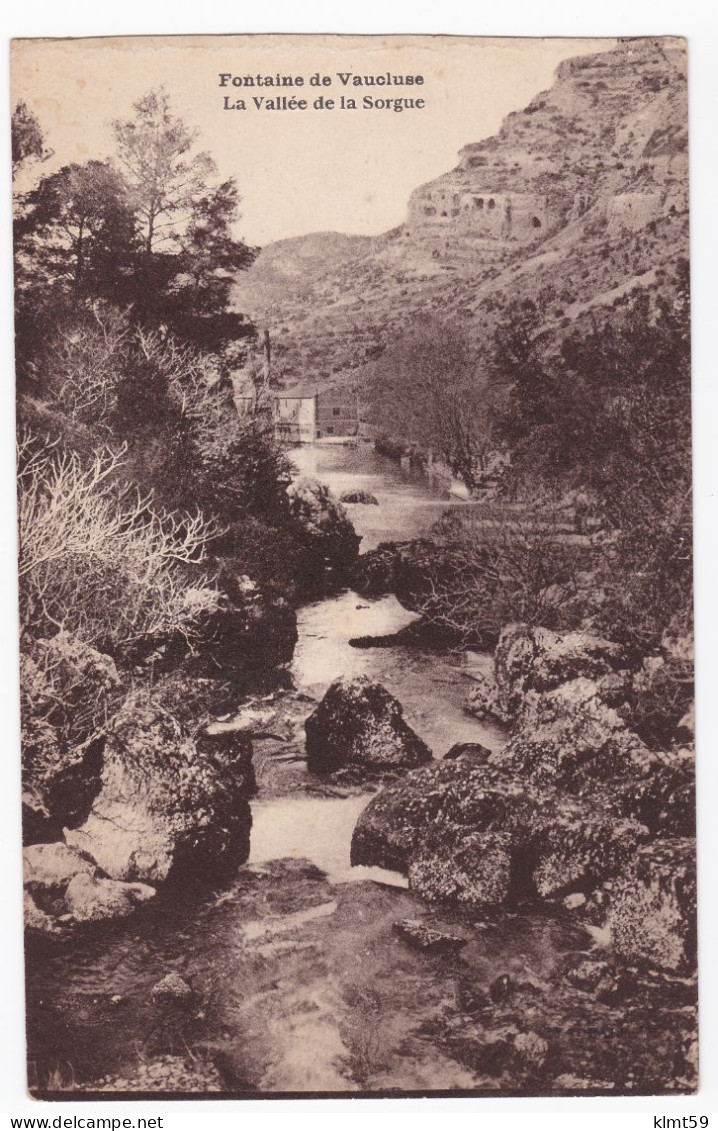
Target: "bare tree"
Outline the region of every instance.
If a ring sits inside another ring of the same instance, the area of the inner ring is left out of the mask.
[[[193,622],[212,600],[206,578],[191,588],[179,566],[204,562],[206,544],[218,531],[200,515],[182,515],[158,512],[151,497],[118,485],[117,474],[125,451],[100,451],[85,465],[78,455],[39,445],[33,436],[24,435],[19,448],[19,564],[22,628],[36,635],[65,629],[88,643],[126,643],[145,635],[177,631],[191,636]]]

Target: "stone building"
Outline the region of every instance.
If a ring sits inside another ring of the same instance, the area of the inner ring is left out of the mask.
[[[350,390],[335,388],[318,393],[316,399],[316,439],[336,436],[357,436],[359,424],[357,395]]]
[[[545,195],[475,189],[454,182],[424,186],[412,195],[409,209],[408,226],[411,233],[440,239],[448,235],[467,236],[477,240],[497,241],[502,243],[515,242],[529,245],[539,242],[559,226],[560,216]]]
[[[317,433],[316,419],[317,415],[317,394],[302,390],[294,390],[290,392],[283,391],[274,395],[274,407],[275,429],[278,438],[289,443],[310,443],[315,440]]]
[[[265,404],[264,411],[272,413],[276,437],[287,443],[310,443],[323,438],[357,436],[359,428],[357,394],[343,389],[331,389],[319,392],[301,388],[274,392]],[[243,386],[239,391],[235,390],[235,402],[239,417],[258,414],[256,397],[250,396]]]

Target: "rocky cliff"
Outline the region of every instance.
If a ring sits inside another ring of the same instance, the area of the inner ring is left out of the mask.
[[[530,297],[543,306],[548,323],[562,328],[586,315],[594,305],[613,305],[634,288],[669,287],[673,265],[688,250],[686,45],[679,39],[634,39],[619,42],[613,49],[562,62],[551,90],[540,92],[524,110],[509,115],[496,136],[463,147],[456,167],[411,194],[405,225],[380,237],[348,237],[326,232],[268,246],[237,285],[236,304],[272,328],[276,359],[290,384],[311,374],[317,384],[361,384],[363,366],[381,351],[391,335],[416,320],[435,315],[458,322],[479,348],[487,341],[508,298]],[[301,272],[302,288],[296,288],[297,271]]]

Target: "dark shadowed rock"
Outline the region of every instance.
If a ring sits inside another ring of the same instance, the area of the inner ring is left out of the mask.
[[[612,788],[611,803],[616,812],[635,818],[646,826],[653,835],[661,837],[692,837],[696,835],[695,764],[695,755],[692,749],[682,749],[660,755],[662,762],[659,768],[647,777],[619,782]]]
[[[140,883],[125,883],[114,880],[97,878],[84,874],[78,874],[70,882],[64,896],[67,912],[75,923],[101,922],[106,920],[129,917],[138,906],[154,898],[156,893],[153,887]]]
[[[218,579],[222,590],[218,595],[208,591],[213,598],[214,607],[199,619],[191,656],[185,660],[185,665],[192,674],[215,679],[225,679],[239,685],[269,675],[277,667],[291,660],[297,638],[296,613],[282,596],[268,592],[247,576],[232,574],[225,570]]]
[[[61,929],[53,918],[40,909],[30,892],[26,890],[24,894],[23,910],[25,929],[31,932],[36,932],[40,934],[61,934]]]
[[[505,1001],[512,995],[514,988],[511,977],[505,973],[496,977],[489,987],[489,996],[491,1001],[495,1004],[500,1004]]]
[[[467,646],[484,648],[494,645],[496,636],[492,629],[481,627],[468,634],[451,629],[440,615],[443,609],[442,599],[436,597],[437,583],[441,589],[465,582],[465,555],[462,549],[424,539],[419,539],[408,542],[387,542],[359,557],[352,579],[352,587],[364,596],[380,596],[391,592],[406,609],[423,612],[438,636],[440,628],[443,645],[460,639]]]
[[[359,490],[343,493],[340,498],[341,503],[350,504],[372,505],[379,506],[377,498],[371,493]]]
[[[333,496],[325,484],[310,478],[301,478],[292,482],[287,491],[291,521],[299,529],[301,539],[307,551],[309,569],[312,564],[318,577],[324,577],[326,584],[335,587],[348,583],[356,564],[360,540],[343,506]]]
[[[194,739],[185,725],[163,706],[161,686],[149,692],[140,691],[129,697],[114,720],[105,753],[100,791],[93,804],[92,811],[82,827],[64,832],[67,842],[89,856],[114,880],[143,880],[154,885],[171,879],[185,881],[227,878],[248,857],[251,816],[248,800],[255,788],[249,739],[241,735],[200,735]]]
[[[656,841],[640,850],[622,878],[614,887],[609,909],[608,920],[613,946],[617,954],[629,962],[645,962],[667,970],[683,972],[693,968],[696,957],[696,903],[695,840],[691,838],[676,838]]]
[[[478,763],[485,763],[492,757],[492,751],[488,748],[478,743],[457,743],[448,750],[444,757],[443,761],[450,761],[462,758],[472,759]]]
[[[321,702],[305,722],[307,766],[314,773],[328,773],[348,767],[366,771],[407,770],[432,760],[431,752],[404,720],[401,704],[381,685],[363,676],[351,679],[340,678],[331,685]]]
[[[381,635],[369,635],[351,638],[348,643],[354,648],[369,648],[394,647],[415,648],[427,651],[444,651],[447,645],[453,641],[453,635],[442,626],[421,617],[393,633]]]
[[[647,655],[633,678],[632,693],[624,713],[628,723],[653,748],[667,748],[676,743],[691,743],[694,739],[694,694],[692,645],[684,638],[680,645],[674,640],[668,648],[662,646],[661,653]]]
[[[393,928],[412,948],[433,953],[449,953],[458,951],[467,945],[467,940],[449,932],[430,927],[420,920],[405,919],[395,923]]]
[[[22,835],[23,845],[31,845],[39,843],[50,843],[56,840],[62,833],[63,822],[58,818],[53,817],[39,793],[34,790],[23,790],[21,797],[22,811]],[[97,784],[99,789],[99,774]]]
[[[409,607],[415,608],[417,598],[429,591],[429,578],[433,573],[437,550],[436,544],[427,540],[415,540],[404,542],[383,542],[375,549],[359,556],[352,579],[353,588],[364,596],[375,597],[393,592],[402,603],[407,602]]]
[[[25,844],[41,842],[51,843],[60,839],[64,825],[78,823],[84,820],[100,787],[105,737],[99,736],[80,745],[68,747],[61,737],[45,720],[27,724],[23,731],[23,770],[24,786],[22,798],[23,828],[23,840]]]
[[[608,1004],[621,1001],[630,993],[632,986],[631,980],[627,972],[618,967],[615,962],[602,959],[581,956],[573,959],[565,974],[565,980],[572,986],[588,994],[592,994],[597,1000]]]
[[[84,819],[99,788],[101,772],[105,722],[121,692],[120,681],[114,661],[109,657],[61,630],[51,639],[34,641],[31,654],[23,653],[21,657],[23,827],[24,844],[59,840],[63,825],[77,823]]]

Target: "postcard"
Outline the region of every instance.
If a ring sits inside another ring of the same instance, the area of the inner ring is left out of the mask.
[[[680,38],[577,39],[240,35],[13,41],[12,110],[24,871],[28,1089],[38,1099],[664,1095],[698,1089],[687,97],[687,44]]]

